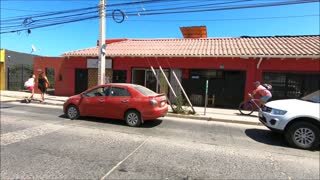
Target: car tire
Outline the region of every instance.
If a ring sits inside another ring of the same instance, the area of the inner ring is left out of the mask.
[[[317,126],[311,123],[305,122],[297,122],[289,126],[285,133],[285,137],[287,141],[291,146],[302,149],[307,149],[311,150],[317,148],[319,145],[320,130]]]
[[[126,124],[131,127],[136,127],[140,126],[142,121],[141,122],[141,118],[140,113],[134,110],[128,110],[130,111],[126,112],[125,117]]]
[[[69,105],[67,108],[66,113],[67,117],[72,120],[76,119],[80,117],[80,113],[78,108],[74,105]]]

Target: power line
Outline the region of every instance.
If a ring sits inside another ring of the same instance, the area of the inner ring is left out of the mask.
[[[175,19],[165,20],[161,19],[143,20],[128,20],[126,21],[144,22],[175,22],[179,21],[194,22],[214,21],[234,21],[251,20],[255,20],[272,19],[282,19],[295,18],[312,17],[319,17],[320,15],[320,14],[309,14],[311,15],[307,15],[289,16],[281,16],[265,17],[247,18],[240,18],[222,19]]]
[[[241,9],[258,8],[265,7],[280,6],[297,4],[310,3],[315,2],[319,2],[319,0],[296,0],[294,1],[290,1],[271,3],[253,4],[238,6],[227,6],[215,8],[206,8],[191,10],[186,10],[182,9],[182,8],[176,11],[168,11],[167,9],[153,10],[147,11],[142,14],[142,15],[147,16],[154,15],[173,14],[187,13],[202,12],[216,11],[229,10]],[[130,12],[126,14],[129,15],[134,16],[137,14],[134,12]]]
[[[65,24],[69,23],[83,21],[98,18],[98,6],[94,6],[92,7],[83,8],[77,9],[72,9],[61,11],[54,12],[42,13],[31,15],[18,17],[9,19],[1,20],[1,34],[6,33],[10,33],[24,30],[33,29],[57,25],[58,24]],[[247,4],[245,3],[257,1],[255,0],[243,0],[223,1],[212,3],[207,3],[213,1],[207,0],[203,0],[194,5],[184,4],[177,4],[173,6],[162,8],[157,7],[153,9],[149,7],[147,8],[149,9],[140,14],[144,15],[142,16],[149,15],[147,16],[155,15],[199,12],[228,10],[237,9],[258,8],[262,7],[279,6],[295,4],[309,3],[314,2],[318,2],[318,0],[286,0],[278,1],[270,3],[263,3]],[[153,5],[163,2],[169,3],[176,2],[181,2],[181,0],[147,0],[143,1],[128,2],[108,5],[106,5],[116,8],[120,6],[128,5],[132,6],[137,4],[141,6],[146,4]],[[136,11],[126,12],[126,15],[133,16],[137,16],[140,11]],[[110,7],[107,13],[107,18],[112,17],[112,11]],[[228,19],[231,20],[240,20],[238,19]],[[273,18],[280,18],[278,17],[270,17]],[[223,6],[216,6],[218,5],[225,5]],[[258,18],[251,18],[252,20]],[[229,5],[231,4],[237,4],[235,5]]]

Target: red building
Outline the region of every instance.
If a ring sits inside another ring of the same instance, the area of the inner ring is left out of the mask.
[[[180,92],[175,80],[172,75],[172,70],[176,73],[193,104],[200,106],[204,105],[205,85],[206,80],[209,80],[208,94],[209,98],[209,106],[232,108],[236,107],[245,98],[247,93],[253,90],[253,82],[258,80],[262,82],[267,82],[273,84],[273,99],[290,98],[296,98],[318,89],[320,81],[320,36],[254,37],[224,38],[188,38],[188,33],[184,32],[186,38],[178,39],[117,39],[107,40],[106,82],[124,82],[140,84],[159,92],[166,92],[172,99],[172,94],[163,76],[158,69],[160,65],[164,71],[176,92]],[[54,72],[54,82],[55,94],[67,96],[73,95],[97,84],[97,70],[98,46],[64,53],[60,57],[35,57],[34,64],[35,73],[50,69]],[[151,66],[155,67],[160,84],[159,86],[150,68]]]

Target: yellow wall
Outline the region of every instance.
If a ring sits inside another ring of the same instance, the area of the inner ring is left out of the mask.
[[[0,90],[5,90],[5,79],[6,81],[5,76],[5,51],[6,50],[2,49],[0,51]]]

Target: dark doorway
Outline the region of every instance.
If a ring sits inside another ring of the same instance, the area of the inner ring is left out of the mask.
[[[86,69],[76,69],[75,72],[75,94],[78,94],[84,91],[88,88],[88,70]]]
[[[214,106],[218,107],[229,108],[238,108],[239,105],[242,100],[243,102],[244,96],[244,95],[246,75],[244,71],[223,71],[223,79],[213,79],[209,81],[209,92],[211,91],[215,98],[214,102]]]
[[[135,69],[134,71],[133,69],[133,73],[132,77],[133,75],[132,82],[134,84],[136,84],[144,86],[145,84],[145,70],[143,69],[144,70],[139,69]]]
[[[200,70],[190,70],[190,75],[189,79],[183,79],[182,84],[191,100],[193,104],[200,106],[204,106],[205,102],[205,94],[206,80],[209,80],[208,89],[208,107],[236,108],[237,108],[240,102],[244,100],[245,81],[246,75],[244,71],[235,71],[213,70]]]
[[[47,88],[47,93],[51,95],[54,95],[55,85],[55,69],[53,68],[46,68],[45,71],[45,73],[49,82],[50,85],[48,89]]]

